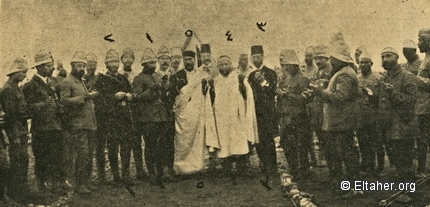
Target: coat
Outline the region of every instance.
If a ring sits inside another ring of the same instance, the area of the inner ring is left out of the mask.
[[[32,79],[23,86],[23,92],[29,107],[29,109],[32,119],[32,130],[37,131],[62,130],[60,119],[61,113],[61,107],[59,104],[59,98],[56,93],[55,88],[58,83],[51,78],[47,78],[50,80],[47,85],[38,75],[34,75]],[[54,101],[56,104],[47,104],[46,105],[47,101]]]
[[[323,102],[319,96],[315,96],[311,104],[309,104],[311,117],[311,122],[313,126],[315,131],[320,130],[322,126],[323,122]],[[321,69],[318,69],[316,73],[316,80],[317,82],[321,81],[325,81],[328,83],[331,77],[331,72],[332,68],[330,64],[327,64],[327,66]],[[328,86],[326,85],[323,87],[325,88]]]
[[[24,95],[18,85],[11,82],[12,81],[7,81],[3,86],[1,90],[0,100],[2,105],[3,110],[6,114],[5,124],[4,127],[7,134],[11,143],[15,139],[21,137],[21,142],[26,144],[27,140],[26,136],[24,141],[24,136],[28,131],[27,128],[27,122],[26,122],[29,117],[28,108]]]
[[[356,118],[355,113],[357,106],[358,86],[358,82],[356,74],[352,67],[346,66],[348,67],[344,67],[335,73],[329,82],[327,88],[322,91],[320,96],[323,101],[323,120],[322,131],[338,131],[351,130],[355,129],[356,125],[355,120]]]
[[[98,74],[91,76],[89,74],[85,74],[83,78],[84,83],[87,89],[90,91],[94,90],[94,85],[97,81],[98,78],[100,74]]]
[[[165,95],[166,91],[161,88],[161,76],[156,73],[148,74],[143,72],[135,77],[132,83],[133,91],[135,96],[136,108],[136,120],[143,123],[154,122],[163,122],[168,121],[168,116],[166,108],[164,103],[162,99]],[[160,91],[156,92],[151,89],[156,84],[160,85]]]
[[[277,96],[277,109],[281,116],[281,125],[287,125],[296,123],[301,122],[301,123],[305,122],[308,123],[308,117],[306,105],[307,105],[308,101],[306,97],[302,95],[302,92],[309,88],[310,80],[305,74],[299,71],[294,76],[290,75],[284,79],[279,82],[278,88],[286,92],[286,93]]]
[[[371,72],[369,75],[365,76],[361,73],[357,76],[359,85],[359,91],[357,115],[357,128],[361,128],[369,125],[373,125],[376,123],[378,115],[378,99],[379,87],[382,76],[378,73]],[[369,89],[374,93],[371,95],[364,93],[365,88]]]
[[[261,69],[253,71],[249,76],[249,79],[248,79],[254,94],[255,106],[256,113],[258,118],[258,114],[275,114],[275,101],[277,85],[277,75],[275,71],[265,66],[264,65]],[[256,81],[255,74],[257,71],[261,71],[264,75],[265,79],[269,85],[267,86],[260,86],[262,85]]]
[[[382,127],[387,130],[386,136],[390,139],[414,139],[417,132],[417,124],[414,109],[416,102],[416,79],[414,75],[408,71],[401,69],[400,65],[397,65],[395,70],[391,74],[387,73],[382,77],[382,82],[379,88],[379,109],[381,120],[379,121]],[[393,85],[394,90],[390,93],[386,91],[383,83],[388,83]]]
[[[85,86],[82,80],[77,78],[74,75],[70,74],[60,83],[60,96],[61,94],[60,102],[65,108],[65,113],[66,129],[71,130],[97,130],[97,125],[94,108],[94,103],[92,99],[85,100],[84,97],[88,91]]]
[[[418,115],[426,115],[430,114],[430,55],[426,55],[426,56],[418,70],[418,73],[416,78],[417,90],[417,102],[415,108],[415,113]]]

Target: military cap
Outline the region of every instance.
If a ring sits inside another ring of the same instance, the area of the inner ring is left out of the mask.
[[[141,61],[142,66],[144,63],[151,62],[157,62],[157,57],[154,53],[152,49],[148,48],[146,48],[143,53]]]
[[[165,56],[171,57],[170,50],[165,46],[161,46],[158,51],[157,54],[158,57]]]
[[[397,51],[392,47],[387,47],[383,49],[381,53],[381,55],[385,53],[392,53],[398,55],[399,55]]]
[[[343,62],[350,63],[354,63],[354,62],[350,55],[350,50],[349,46],[345,43],[343,36],[343,33],[339,32],[336,33],[335,32],[332,38],[330,52],[330,56],[335,58]]]
[[[77,51],[77,53],[76,51],[71,61],[71,63],[76,62],[87,63],[86,55],[81,51]]]
[[[105,62],[106,63],[110,61],[119,61],[119,56],[117,52],[115,50],[111,49],[107,52]]]
[[[43,50],[40,50],[35,56],[35,62],[33,68],[35,68],[37,66],[44,64],[49,63],[54,61],[51,53]]]
[[[324,45],[317,45],[314,49],[314,57],[321,57],[330,58],[329,51],[328,47]]]
[[[286,49],[281,51],[279,59],[280,59],[280,64],[286,64],[299,65],[299,60],[297,56],[295,51],[294,50]]]
[[[98,62],[96,55],[93,53],[88,53],[86,57],[87,58],[87,62]]]
[[[171,48],[171,56],[182,56],[181,48],[179,47],[175,47]]]
[[[428,37],[426,38],[430,37],[430,28],[424,28],[420,30],[418,36],[421,37]]]
[[[9,76],[14,73],[27,71],[28,69],[27,65],[27,61],[22,58],[19,58],[15,59],[8,73],[7,72],[7,76]]]
[[[406,40],[405,40],[403,44],[403,48],[407,48],[416,49],[416,45],[415,42],[409,39],[408,39]]]
[[[305,53],[307,55],[313,55],[315,51],[314,47],[312,46],[310,46],[306,48]]]
[[[359,58],[361,61],[363,59],[367,59],[372,60],[372,57],[370,53],[366,50],[362,51],[362,52]]]

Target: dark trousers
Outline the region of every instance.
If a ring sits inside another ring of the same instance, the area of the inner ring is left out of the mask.
[[[393,140],[387,139],[386,146],[387,154],[389,158],[392,165],[394,165],[399,176],[405,178],[410,177],[411,172],[411,168],[413,164],[413,154],[414,140],[412,139],[399,139]]]
[[[276,133],[277,125],[277,118],[276,114],[257,114],[257,122],[259,139],[259,143],[256,144],[256,148],[262,170],[262,173],[266,174],[268,173],[272,173],[276,172],[277,167],[276,152],[274,138]]]
[[[362,160],[361,167],[363,171],[374,172],[376,166],[375,161],[375,157],[377,160],[377,165],[378,163],[377,171],[380,172],[384,171],[385,155],[384,144],[381,137],[376,124],[370,124],[356,130],[356,133],[359,143],[361,155]]]
[[[165,138],[166,134],[167,122],[150,122],[148,123],[140,123],[140,129],[142,129],[142,133],[145,143],[145,150],[144,152],[146,165],[150,176],[154,176],[161,177],[163,174],[163,151],[165,147],[162,142]]]
[[[173,169],[174,163],[174,154],[175,150],[174,146],[175,130],[175,122],[170,121],[166,123],[166,128],[167,126],[165,138],[161,143],[165,148],[163,155],[163,165],[169,168],[169,169]]]
[[[418,170],[417,168],[418,173],[426,173],[426,168],[428,149],[428,145],[430,141],[430,114],[425,114],[427,115],[418,115],[419,131],[419,136],[417,140],[418,152]]]
[[[124,141],[120,152],[124,151],[124,153],[121,157],[122,163],[122,176],[125,177],[129,177],[130,175],[129,170],[130,166],[131,152],[133,152],[133,155],[136,167],[136,173],[138,178],[140,178],[144,175],[143,166],[143,159],[142,140],[142,136],[139,132],[139,134],[135,131]]]
[[[36,177],[40,186],[46,181],[50,181],[57,182],[65,179],[65,177],[63,156],[61,156],[64,151],[64,138],[62,132],[58,130],[51,130],[49,131],[36,131],[32,133],[33,137],[32,144],[32,148],[35,159],[35,164],[34,169]]]
[[[65,146],[67,177],[69,179],[74,177],[76,182],[76,186],[86,185],[89,182],[87,168],[88,170],[88,163],[90,159],[88,148],[88,141],[89,137],[92,137],[95,132],[93,130],[79,129],[74,130],[68,130],[67,132]]]
[[[310,127],[304,123],[299,123],[297,124],[292,124],[285,126],[281,126],[281,134],[280,139],[281,137],[280,143],[284,150],[285,156],[288,162],[291,174],[296,177],[299,172],[299,169],[308,170],[309,168],[309,162],[308,155],[310,142],[308,135],[309,130],[310,132]]]
[[[9,180],[8,176],[10,175],[9,170],[10,163],[9,159],[9,155],[8,150],[3,142],[3,140],[0,140],[0,200],[2,200],[5,198],[6,192],[5,193],[8,179]],[[0,139],[3,139],[2,135],[1,137],[0,135]]]
[[[9,147],[10,166],[9,170],[8,183],[8,196],[14,198],[28,193],[29,189],[27,178],[28,169],[29,161],[28,149],[27,136],[22,134],[21,140],[21,144],[11,144]]]
[[[343,169],[342,165],[344,162],[346,169],[346,179],[352,180],[358,178],[359,168],[359,158],[357,154],[354,149],[354,134],[353,130],[346,130],[344,131],[332,131],[326,132],[326,146],[325,151],[327,156],[326,159],[330,160],[331,164],[330,169],[330,174],[336,178],[343,178]]]
[[[105,170],[105,166],[106,160],[105,156],[106,140],[106,136],[105,138],[104,133],[101,129],[97,129],[93,136],[89,138],[88,142],[88,146],[90,157],[90,159],[87,168],[87,175],[90,179],[93,171],[93,156],[95,152],[95,157],[97,169],[98,178],[102,180],[106,179]]]

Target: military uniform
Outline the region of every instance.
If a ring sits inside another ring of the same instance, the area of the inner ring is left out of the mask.
[[[400,64],[401,68],[404,70],[408,71],[415,75],[417,75],[420,67],[422,63],[421,59],[418,56],[417,59],[412,62],[409,62],[409,61],[405,63]]]

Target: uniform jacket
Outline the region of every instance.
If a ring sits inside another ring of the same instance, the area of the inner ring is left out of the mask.
[[[410,72],[415,75],[417,75],[422,62],[420,58],[418,57],[415,61],[411,62],[408,62],[400,64],[400,65],[402,69]]]
[[[60,113],[61,107],[59,104],[59,98],[56,93],[55,88],[58,83],[51,78],[50,77],[47,85],[38,75],[34,75],[32,79],[24,85],[23,90],[24,95],[28,104],[30,113],[32,118],[32,130],[37,131],[61,130]],[[47,101],[54,101],[56,104],[47,104],[46,105]]]
[[[136,119],[140,122],[146,123],[151,122],[161,122],[168,121],[167,113],[163,99],[165,96],[166,91],[162,89],[160,91],[156,92],[151,89],[153,86],[157,84],[161,86],[161,76],[156,73],[150,74],[143,72],[134,78],[132,85],[135,96],[135,100],[137,104],[136,110]]]
[[[254,94],[255,106],[256,113],[258,118],[258,114],[275,114],[275,101],[277,85],[277,76],[276,72],[266,66],[262,66],[262,68],[258,70],[253,71],[249,76],[248,80],[250,84]],[[266,80],[268,85],[263,86],[256,80],[255,75],[256,71],[261,71]]]
[[[323,121],[322,130],[327,131],[336,131],[351,130],[355,129],[355,112],[357,107],[358,83],[357,77],[355,72],[352,67],[344,67],[335,73],[330,80],[328,85],[326,89],[321,92],[321,98],[323,101]]]
[[[24,95],[18,85],[11,82],[12,81],[7,81],[2,88],[1,93],[1,98],[0,98],[3,110],[6,114],[5,126],[5,130],[11,142],[18,137],[22,138],[21,142],[25,141],[22,135],[27,134],[27,123],[26,121],[29,116],[28,111],[28,107]],[[24,138],[27,139],[27,137]]]
[[[314,96],[312,104],[309,104],[310,106],[311,122],[314,127],[319,129],[320,131],[322,126],[323,120],[323,101],[322,101],[320,96]],[[325,81],[326,83],[324,87],[325,89],[327,86],[327,84],[331,77],[331,72],[332,68],[330,64],[327,64],[327,66],[321,69],[318,69],[316,73],[316,82]]]
[[[85,74],[83,78],[84,83],[86,87],[88,90],[89,91],[95,90],[94,89],[94,85],[97,81],[98,78],[100,74],[96,74],[92,76],[88,75],[90,74]]]
[[[430,55],[427,55],[419,68],[418,73],[416,80],[417,88],[417,102],[415,107],[415,111],[417,115],[423,115],[430,114]]]
[[[380,123],[387,131],[387,137],[393,139],[404,139],[413,138],[417,130],[416,126],[416,122],[414,114],[414,109],[416,102],[416,77],[408,71],[401,69],[400,65],[397,65],[395,70],[392,74],[386,73],[382,78],[382,82],[379,88],[379,110],[381,119]],[[392,93],[388,93],[385,89],[384,82],[393,85],[394,89]]]
[[[308,103],[308,99],[302,95],[302,92],[309,88],[310,80],[307,76],[300,71],[298,71],[294,76],[290,75],[285,78],[279,82],[278,88],[286,92],[282,95],[278,94],[277,99],[277,110],[281,115],[281,120],[287,121],[284,123],[280,123],[283,125],[289,124],[293,124],[298,121],[305,121],[308,116],[307,111],[306,104]]]
[[[64,105],[65,109],[65,117],[67,126],[66,127],[71,130],[78,130],[83,129],[92,130],[96,130],[97,124],[95,116],[94,105],[93,100],[89,99],[85,101],[84,96],[88,92],[82,80],[77,78],[73,75],[69,74],[60,84],[61,91],[60,92],[61,97],[59,102]]]
[[[357,128],[364,127],[369,124],[374,125],[377,120],[378,114],[378,103],[379,87],[382,76],[378,73],[370,72],[371,73],[364,77],[362,72],[357,76],[359,85],[359,91],[357,117]],[[368,88],[372,91],[373,95],[370,95],[364,92],[364,88]]]

